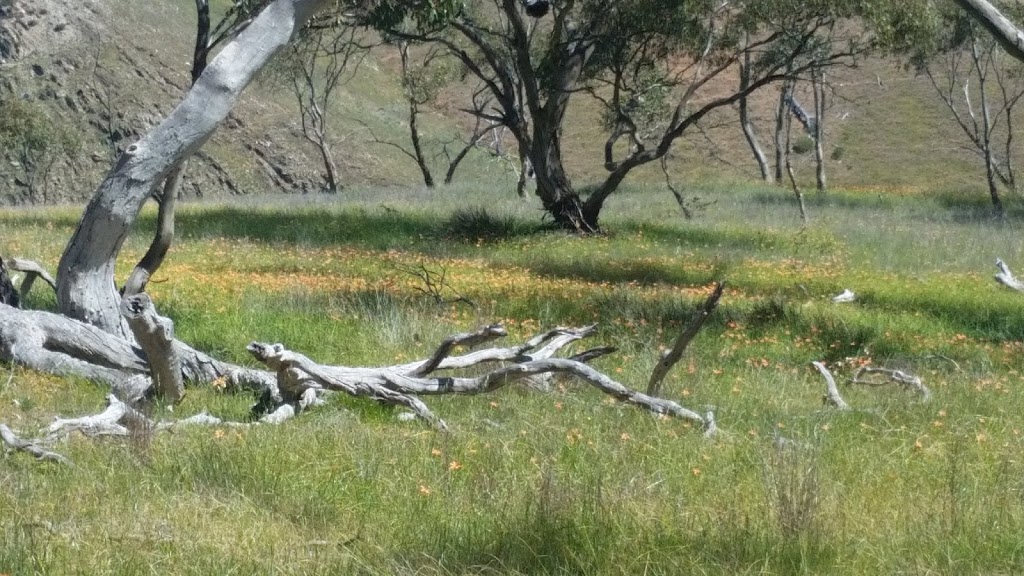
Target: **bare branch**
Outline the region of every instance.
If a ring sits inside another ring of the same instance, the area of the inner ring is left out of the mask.
[[[826,394],[823,398],[823,401],[833,406],[841,411],[847,411],[851,410],[850,406],[844,401],[839,392],[837,385],[833,376],[826,366],[821,361],[815,361],[811,363],[821,374],[826,379]]]
[[[409,372],[407,376],[416,377],[421,377],[431,373],[439,367],[444,360],[456,346],[464,346],[469,347],[501,337],[507,336],[507,332],[501,324],[492,324],[470,333],[461,333],[450,336],[444,340],[432,356],[418,368]]]
[[[892,384],[897,384],[907,389],[915,392],[921,395],[923,401],[929,401],[931,394],[930,390],[923,384],[921,377],[898,370],[883,368],[869,367],[865,366],[860,368],[854,375],[850,382],[855,384],[876,387]],[[863,379],[864,375],[882,374],[886,379],[884,380],[872,379]]]
[[[660,395],[662,383],[665,377],[671,369],[681,358],[687,347],[702,327],[707,319],[716,308],[724,290],[724,283],[718,282],[712,292],[699,308],[687,327],[678,337],[672,348],[663,355],[653,370],[647,388],[647,394],[654,396]]]
[[[41,446],[38,440],[31,441],[27,441],[20,438],[6,425],[0,423],[0,440],[11,449],[17,451],[23,451],[28,453],[43,461],[50,461],[71,466],[73,464],[66,457],[46,449]]]

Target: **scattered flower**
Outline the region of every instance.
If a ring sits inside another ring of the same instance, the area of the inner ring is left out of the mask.
[[[450,471],[456,471],[462,469],[462,464],[455,460],[452,461],[451,461],[448,467],[449,472]]]

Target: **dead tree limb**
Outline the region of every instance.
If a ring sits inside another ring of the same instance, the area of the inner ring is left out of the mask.
[[[28,294],[38,277],[45,281],[56,292],[56,283],[53,277],[40,265],[34,261],[12,258],[7,265],[9,269],[24,273],[25,276],[20,285],[20,297],[22,300],[26,299]]]
[[[431,373],[439,367],[444,359],[448,357],[452,350],[457,346],[463,346],[470,347],[508,334],[501,324],[492,324],[470,333],[463,333],[452,335],[445,339],[432,356],[419,367],[408,374],[414,377],[420,377]]]
[[[1006,264],[1001,259],[997,258],[996,265],[999,271],[994,277],[997,282],[1014,290],[1024,292],[1024,283],[1023,283],[1015,277]]]
[[[143,292],[123,298],[121,305],[121,311],[140,346],[146,354],[155,393],[171,404],[177,404],[185,394],[180,359],[173,348],[174,336],[173,322],[168,318],[159,316],[149,296]]]
[[[125,340],[93,326],[59,315],[42,311],[21,310],[8,305],[0,304],[0,361],[11,362],[41,372],[65,377],[70,376],[83,378],[107,384],[126,398],[132,398],[151,384],[145,355],[142,349]],[[273,373],[238,366],[217,360],[175,339],[173,343],[175,356],[180,359],[182,376],[185,380],[198,383],[209,383],[222,378],[233,388],[260,392],[277,386]]]
[[[387,387],[376,382],[358,377],[344,378],[302,355],[288,351],[281,344],[266,344],[253,342],[247,348],[256,359],[265,363],[267,367],[276,372],[278,377],[278,388],[282,395],[283,402],[272,414],[283,408],[291,407],[296,413],[312,403],[309,392],[321,389],[343,392],[356,397],[368,397],[384,403],[404,406],[426,421],[443,431],[447,430],[447,424],[432,413],[422,401],[414,397]],[[295,399],[299,405],[299,409],[294,409]]]
[[[448,394],[481,394],[495,391],[514,381],[557,373],[573,375],[614,398],[657,414],[673,416],[699,424],[710,435],[717,429],[713,414],[703,416],[674,402],[631,389],[577,359],[550,357],[570,343],[594,332],[594,325],[578,329],[561,328],[538,335],[519,347],[487,349],[456,357],[446,356],[456,344],[485,341],[497,337],[504,330],[498,325],[490,325],[472,333],[457,335],[445,340],[428,360],[398,366],[371,368],[320,365],[307,357],[287,350],[280,344],[252,343],[247,350],[277,374],[281,398],[278,406],[293,404],[293,399],[317,390],[331,390],[407,407],[421,418],[444,430],[447,426],[416,396]],[[473,366],[492,362],[509,362],[484,374],[473,377],[447,376],[430,376],[434,371]],[[577,357],[596,357],[609,352],[608,347],[589,350]],[[709,314],[714,305],[706,303],[705,309]],[[719,286],[715,300],[721,295]]]
[[[824,402],[833,406],[841,411],[847,411],[851,410],[850,406],[844,401],[839,392],[835,379],[823,362],[815,361],[811,364],[819,371],[826,381],[826,393],[823,399]]]
[[[668,372],[677,364],[686,349],[711,314],[716,308],[724,290],[724,283],[716,283],[714,289],[697,311],[690,323],[678,337],[672,348],[664,353],[652,372],[647,389],[647,394],[653,396],[660,395],[663,381]]]
[[[865,366],[858,369],[851,380],[852,383],[860,385],[875,387],[885,386],[891,384],[896,384],[921,395],[923,401],[929,401],[931,394],[930,390],[923,384],[921,377],[898,370],[883,368],[869,367]],[[884,380],[874,379],[866,379],[862,376],[875,374],[885,376]]]
[[[43,461],[50,461],[68,465],[72,465],[71,461],[59,454],[46,449],[39,444],[39,441],[28,441],[20,438],[6,425],[0,423],[0,439],[6,446],[15,451],[23,451],[28,453]]]

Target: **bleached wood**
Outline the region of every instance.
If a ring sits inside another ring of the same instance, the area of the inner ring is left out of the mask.
[[[0,441],[12,450],[25,452],[34,456],[39,460],[56,462],[67,465],[72,465],[71,461],[59,454],[51,451],[43,447],[38,440],[30,441],[19,438],[8,426],[0,423]]]
[[[0,361],[11,362],[41,372],[62,376],[72,376],[97,381],[110,386],[131,403],[150,385],[149,372],[143,351],[131,343],[98,328],[63,316],[43,311],[22,310],[0,303]],[[181,360],[181,372],[185,380],[200,383],[208,383],[224,377],[233,388],[252,390],[257,392],[276,387],[276,379],[273,373],[234,365],[220,361],[175,340],[173,344],[175,355]]]
[[[155,391],[170,404],[177,404],[185,394],[180,359],[173,348],[174,336],[173,322],[168,318],[159,316],[149,296],[143,292],[124,298],[121,303],[121,313],[127,320],[130,328],[140,346],[146,354]]]
[[[75,418],[56,418],[45,430],[49,439],[56,439],[75,431],[79,431],[88,436],[98,436],[105,435],[124,436],[128,435],[129,430],[122,421],[132,409],[113,394],[108,394],[106,398],[108,403],[107,407],[102,413]]]
[[[247,85],[316,10],[327,4],[327,0],[273,0],[230,42],[219,52],[173,112],[156,127],[127,149],[100,186],[86,209],[75,233],[68,243],[58,267],[57,301],[61,312],[128,340],[133,337],[118,310],[120,299],[114,284],[114,270],[117,256],[143,205],[176,164],[199,149],[233,108]]]
[[[40,278],[49,285],[52,289],[56,290],[56,283],[52,276],[39,264],[35,261],[13,258],[8,263],[8,268],[26,274],[19,287],[20,296],[23,301],[26,298],[32,287],[36,279]]]
[[[672,416],[697,423],[710,435],[717,429],[713,414],[703,416],[674,402],[636,391],[614,380],[603,373],[577,360],[565,358],[529,358],[522,355],[523,347],[533,346],[565,336],[570,340],[591,332],[593,326],[580,330],[551,331],[529,341],[522,347],[499,349],[504,356],[511,349],[520,353],[507,364],[475,377],[447,376],[416,376],[417,370],[424,362],[389,367],[371,368],[320,365],[303,355],[286,350],[281,344],[251,343],[247,350],[278,374],[278,386],[283,395],[309,394],[311,390],[333,390],[407,407],[418,416],[443,430],[447,426],[415,396],[445,394],[476,394],[492,392],[511,382],[539,375],[558,373],[573,375],[601,391],[621,401],[655,413]],[[491,361],[497,354],[490,350],[473,353],[480,363]],[[290,417],[295,408],[285,410]]]
[[[896,384],[921,395],[923,401],[928,401],[931,396],[931,392],[923,383],[921,377],[898,370],[876,367],[869,367],[865,366],[857,370],[852,379],[851,382],[855,384],[876,387],[884,386],[892,384]],[[881,375],[885,377],[885,380],[871,379],[865,379],[864,375]]]
[[[1024,284],[1016,278],[1002,259],[997,258],[996,263],[997,268],[999,271],[994,277],[997,282],[1014,290],[1024,292]]]
[[[835,379],[823,362],[815,361],[811,364],[819,371],[826,381],[826,394],[823,399],[827,403],[842,411],[847,411],[851,409],[849,405],[844,401],[839,392]]]
[[[962,9],[989,31],[1000,45],[1013,57],[1024,62],[1024,32],[1003,15],[995,6],[986,0],[954,0]]]

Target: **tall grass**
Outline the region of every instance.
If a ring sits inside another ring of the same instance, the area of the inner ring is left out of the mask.
[[[721,308],[665,383],[666,396],[696,409],[714,408],[724,433],[710,441],[684,423],[652,418],[570,380],[557,380],[550,394],[513,386],[488,396],[428,399],[432,408],[454,427],[449,436],[401,421],[387,408],[342,398],[279,427],[196,429],[137,440],[72,438],[55,448],[76,462],[74,469],[45,466],[13,453],[0,460],[0,573],[493,574],[1012,573],[1024,569],[1021,482],[1024,324],[1019,295],[1001,290],[989,277],[995,255],[1023,268],[1022,242],[1012,225],[993,223],[953,197],[836,192],[810,202],[812,223],[806,230],[784,190],[715,186],[699,192],[718,201],[694,220],[684,220],[664,192],[638,187],[613,197],[604,220],[609,235],[582,239],[542,228],[536,206],[465,187],[428,192],[431,201],[394,191],[353,190],[345,199],[185,205],[179,217],[180,241],[150,287],[159,309],[174,318],[179,336],[228,360],[250,363],[243,348],[250,340],[279,341],[321,362],[350,365],[387,365],[427,355],[446,334],[502,320],[516,342],[552,325],[600,323],[594,342],[620,348],[595,365],[623,382],[642,388],[659,352],[687,321],[713,279],[730,283]],[[32,437],[54,416],[98,411],[105,391],[89,382],[59,379],[4,365],[0,380],[0,419]],[[0,211],[4,254],[35,257],[52,267],[74,225],[77,209]],[[864,389],[841,384],[865,362],[920,374],[934,395],[928,404],[898,389]],[[206,410],[225,418],[244,419],[252,398],[192,388],[175,416]],[[475,304],[436,303],[407,271],[419,264],[446,270],[446,281]],[[820,402],[824,387],[810,360],[829,361],[854,412],[836,413]],[[122,275],[145,247],[154,215],[147,213],[139,233],[129,239]],[[835,305],[828,298],[847,287],[859,294],[854,304]],[[53,297],[39,290],[28,301],[34,307],[53,308]],[[502,233],[481,237],[492,222]]]

